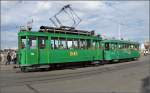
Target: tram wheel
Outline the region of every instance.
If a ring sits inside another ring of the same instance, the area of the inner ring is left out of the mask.
[[[21,71],[24,72],[28,72],[28,69],[25,67],[21,67]]]

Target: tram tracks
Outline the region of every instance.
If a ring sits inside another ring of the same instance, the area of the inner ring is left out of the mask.
[[[110,67],[110,66],[105,67],[101,66],[103,67],[97,67],[97,68],[93,70],[89,69],[91,70],[86,70],[77,72],[73,72],[62,74],[54,74],[42,75],[36,76],[26,77],[28,76],[20,78],[19,77],[13,80],[5,79],[2,80],[1,78],[2,82],[3,80],[3,84],[0,84],[0,87],[16,86],[23,85],[27,85],[39,83],[52,82],[67,80],[76,79],[85,77],[89,77],[93,75],[97,75],[101,74],[105,72],[109,72],[117,70],[127,69],[133,67],[135,67],[147,64],[149,62],[132,62],[128,64],[124,63],[120,63],[119,65],[115,65]],[[5,82],[6,81],[8,82]]]

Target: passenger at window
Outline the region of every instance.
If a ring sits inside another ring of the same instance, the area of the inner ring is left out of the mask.
[[[64,49],[63,44],[60,44],[59,47],[60,49]]]

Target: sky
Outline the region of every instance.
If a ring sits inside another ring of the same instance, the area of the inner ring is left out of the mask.
[[[38,31],[41,25],[52,26],[53,26],[50,21],[49,18],[50,18],[55,14],[65,5],[70,4],[76,13],[82,20],[80,24],[75,28],[89,31],[94,30],[97,34],[101,34],[103,38],[110,38],[115,37],[117,40],[119,37],[119,30],[120,32],[120,37],[125,39],[126,40],[139,41],[137,42],[142,43],[146,40],[149,40],[149,1],[1,1],[1,47],[2,49],[7,48],[17,48],[17,44],[18,40],[17,35],[21,26],[23,26],[27,25],[27,22],[32,20],[33,18],[33,25],[32,23],[33,29],[31,30],[36,31]],[[62,13],[59,17],[62,23],[65,25],[71,26],[73,22],[68,16]]]

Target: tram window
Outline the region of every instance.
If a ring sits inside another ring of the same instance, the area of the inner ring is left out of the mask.
[[[59,38],[51,38],[51,48],[54,49],[58,49],[60,46],[60,42]]]
[[[94,48],[95,50],[96,46],[96,41],[93,41],[92,44],[92,48]]]
[[[66,40],[64,39],[60,39],[59,48],[62,49],[67,49]]]
[[[127,44],[127,48],[129,48],[129,44]]]
[[[79,48],[82,49],[83,47],[83,40],[80,40],[79,43]]]
[[[36,47],[36,37],[29,37],[29,48],[31,49],[35,49]]]
[[[59,48],[59,43],[58,39],[55,39],[54,49],[55,47],[55,49]]]
[[[132,50],[134,47],[134,45],[131,45]]]
[[[91,48],[91,40],[87,40],[87,47],[88,49]]]
[[[75,40],[73,42],[73,47],[76,49],[78,49],[78,42],[79,41]]]
[[[131,45],[129,43],[129,48],[131,48]]]
[[[71,40],[69,40],[67,41],[68,49],[72,49],[73,43],[73,41]]]
[[[40,49],[44,49],[46,47],[46,43],[47,37],[39,37],[39,47]]]
[[[55,43],[53,39],[51,39],[51,49],[54,49],[54,45]]]
[[[86,49],[87,47],[87,41],[85,40],[83,40],[83,49]]]
[[[115,43],[114,46],[115,49],[119,48],[117,47],[117,43]]]
[[[128,49],[127,48],[127,45],[126,43],[124,48]]]
[[[99,40],[99,48],[103,48],[101,42]]]
[[[124,48],[127,49],[127,44],[124,44]]]
[[[125,47],[125,44],[122,44],[122,49],[126,48]]]
[[[124,48],[124,44],[121,43],[120,45],[120,49],[123,49]]]
[[[119,43],[118,46],[119,50],[121,46],[120,45]]]
[[[129,48],[129,44],[127,44],[127,50]]]
[[[112,42],[111,47],[112,50],[115,49],[115,43],[114,45]]]
[[[85,49],[86,47],[86,41],[84,40],[80,40],[79,43],[79,48],[81,49]]]
[[[122,49],[122,44],[119,44],[118,47],[120,49]]]
[[[105,43],[105,49],[108,50],[109,50],[109,43]]]
[[[21,37],[21,46],[22,50],[24,48],[26,48],[26,37]]]

